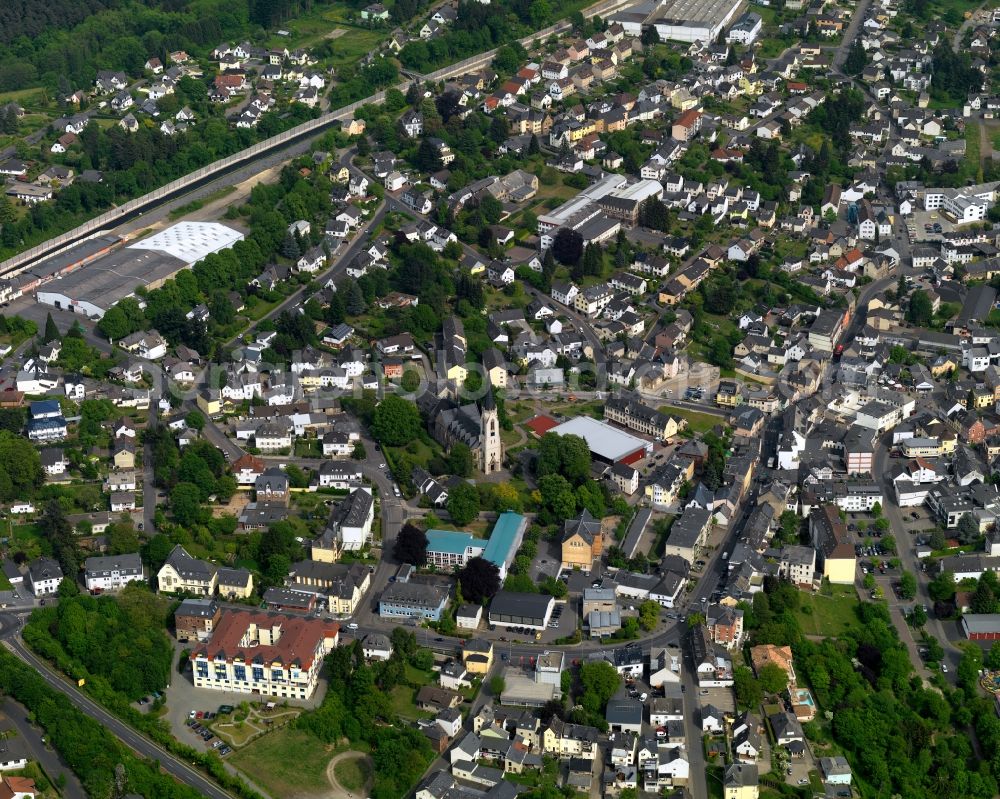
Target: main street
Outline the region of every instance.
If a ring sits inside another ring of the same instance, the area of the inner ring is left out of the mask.
[[[958,664],[962,653],[954,644],[961,639],[957,624],[943,621],[933,614],[934,602],[928,591],[928,584],[933,575],[929,575],[922,571],[920,562],[916,556],[916,546],[908,530],[909,525],[902,510],[894,501],[893,485],[890,474],[891,465],[889,455],[891,438],[890,434],[876,442],[873,466],[873,472],[880,484],[888,501],[883,503],[883,513],[890,522],[902,570],[912,573],[917,579],[917,595],[911,600],[899,600],[890,585],[884,585],[883,589],[891,610],[899,611],[891,614],[901,640],[905,643],[915,635],[906,624],[903,618],[902,608],[911,608],[916,605],[926,605],[929,610],[925,629],[941,643],[945,654],[943,662],[948,668],[948,678],[952,681],[956,680]],[[923,660],[917,651],[914,664],[918,674],[927,675]]]

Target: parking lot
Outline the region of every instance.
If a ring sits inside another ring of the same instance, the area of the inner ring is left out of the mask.
[[[703,707],[707,705],[711,705],[723,712],[732,714],[736,711],[735,702],[735,694],[731,688],[712,687],[708,688],[700,688],[698,691],[698,702],[699,706]]]
[[[217,711],[190,711],[186,725],[193,735],[199,736],[211,748],[217,750],[220,756],[224,757],[232,752],[231,747],[223,742],[205,725],[213,719],[220,713],[233,713],[233,705],[221,705]]]
[[[905,221],[912,241],[940,241],[943,233],[949,233],[955,230],[956,226],[952,223],[938,211],[928,211],[920,209],[916,211]]]
[[[199,740],[200,734],[195,732],[188,724],[192,712],[218,712],[220,705],[230,705],[237,708],[242,702],[260,702],[267,698],[253,694],[197,688],[193,685],[190,664],[182,675],[174,671],[171,682],[166,691],[166,718],[173,734],[178,740],[193,746],[209,748],[216,739]],[[289,704],[311,708],[318,706],[325,694],[326,682],[321,680],[314,694],[308,701],[288,700]],[[179,655],[183,645],[178,644],[175,649],[175,659]]]

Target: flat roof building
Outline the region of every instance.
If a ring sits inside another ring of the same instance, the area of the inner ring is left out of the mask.
[[[140,241],[119,249],[112,249],[114,242],[104,241],[103,255],[96,258],[89,254],[92,248],[79,251],[72,264],[80,264],[78,268],[68,265],[56,273],[60,276],[41,285],[36,295],[38,303],[99,319],[117,301],[134,293],[136,288],[155,289],[183,269],[189,268],[208,255],[230,247],[244,238],[242,233],[219,223],[199,222],[182,222]],[[52,261],[58,268],[62,261]]]
[[[555,602],[554,598],[548,595],[516,592],[501,590],[494,597],[490,605],[488,618],[491,625],[528,627],[540,631],[545,629],[551,617]]]
[[[629,36],[641,36],[642,31],[654,27],[661,40],[673,40],[687,42],[701,41],[707,44],[715,41],[723,29],[731,22],[742,5],[742,0],[666,0],[662,2],[652,2],[648,0],[609,16],[609,22],[622,24]]]
[[[557,426],[551,431],[559,435],[577,435],[584,439],[594,457],[608,463],[633,463],[645,457],[652,452],[652,443],[588,416],[579,416]]]

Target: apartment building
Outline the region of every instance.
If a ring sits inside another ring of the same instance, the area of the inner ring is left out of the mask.
[[[195,687],[259,695],[265,697],[306,700],[310,698],[318,684],[323,658],[339,643],[339,625],[323,620],[252,611],[226,610],[217,624],[208,643],[200,645],[191,655]]]
[[[145,579],[145,574],[140,555],[136,553],[111,556],[99,556],[86,559],[84,566],[85,570],[85,584],[88,591],[93,592],[115,591],[134,581],[141,581]]]
[[[606,420],[619,424],[629,429],[664,440],[671,438],[677,434],[681,428],[677,418],[654,409],[646,405],[636,396],[624,393],[619,396],[609,396],[605,402],[604,411]]]

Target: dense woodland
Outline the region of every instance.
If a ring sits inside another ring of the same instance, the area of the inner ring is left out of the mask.
[[[427,41],[419,40],[408,43],[401,51],[399,57],[404,66],[423,72],[432,70],[449,63],[492,49],[546,27],[560,17],[560,6],[567,4],[558,0],[513,0],[485,5],[474,0],[464,0],[459,3],[457,21],[442,35]]]
[[[177,782],[169,775],[160,771],[158,765],[139,759],[96,720],[77,709],[65,695],[48,686],[40,674],[8,652],[0,649],[0,691],[13,697],[23,704],[44,729],[52,745],[66,763],[78,776],[88,796],[106,799],[131,793],[159,799],[197,799],[201,793]]]
[[[33,0],[12,0],[0,4],[0,44],[7,46],[0,62],[0,90],[18,89],[39,84],[58,90],[67,81],[75,87],[90,85],[99,69],[124,70],[132,75],[141,73],[147,57],[158,56],[166,64],[165,53],[179,48],[198,55],[228,39],[263,35],[262,28],[272,27],[313,6],[312,0],[53,0],[44,3]]]
[[[162,691],[168,683],[172,657],[172,645],[166,631],[169,603],[166,598],[152,593],[145,586],[131,585],[115,596],[93,597],[89,595],[62,596],[58,605],[37,609],[24,632],[25,640],[38,652],[55,663],[64,672],[75,678],[104,680],[116,691],[134,701],[154,691]]]

